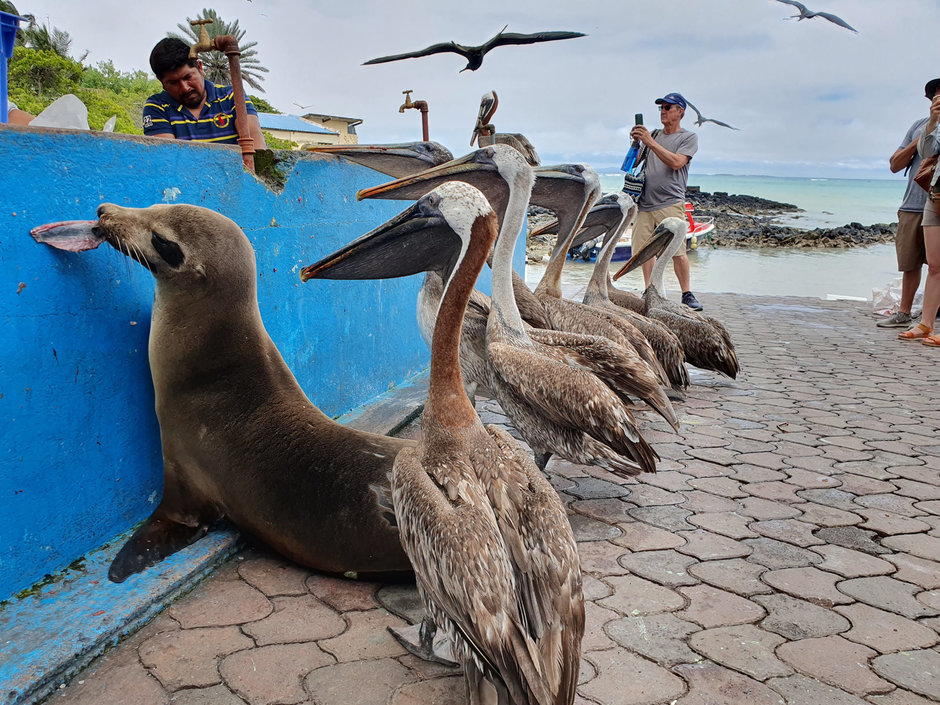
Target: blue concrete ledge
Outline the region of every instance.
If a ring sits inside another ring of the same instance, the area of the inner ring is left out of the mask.
[[[133,530],[120,535],[104,546],[88,553],[67,568],[52,575],[0,605],[0,705],[31,705],[47,697],[99,655],[146,624],[170,604],[210,574],[240,547],[239,531],[223,522],[202,539],[154,566],[120,584],[109,582],[107,568]],[[427,395],[428,373],[424,371],[338,418],[339,422],[361,430],[384,434],[393,433],[419,416]]]

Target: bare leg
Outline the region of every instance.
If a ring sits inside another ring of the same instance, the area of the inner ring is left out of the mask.
[[[940,308],[940,226],[929,226],[924,228],[924,235],[928,266],[928,273],[926,278],[923,311],[921,322],[924,326],[934,328],[938,306]]]
[[[919,267],[915,270],[902,272],[902,285],[899,311],[910,315],[914,297],[921,281],[921,268]]]
[[[683,253],[673,257],[673,265],[676,276],[680,285],[680,291],[683,293],[687,291],[691,291],[690,278],[690,266],[687,254]]]

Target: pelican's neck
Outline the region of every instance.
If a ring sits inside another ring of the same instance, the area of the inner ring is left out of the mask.
[[[493,254],[492,265],[492,304],[503,325],[524,336],[524,326],[515,300],[512,279],[512,261],[516,242],[523,226],[525,213],[534,179],[530,170],[519,172],[509,185],[509,195]]]
[[[684,244],[685,239],[686,229],[684,225],[677,230],[673,232],[672,237],[661,256],[656,259],[651,273],[649,286],[655,288],[661,296],[665,297],[664,275],[667,266],[671,261],[674,255],[679,251],[679,247]]]
[[[587,292],[604,300],[609,300],[608,286],[610,262],[614,251],[622,233],[627,216],[625,215],[616,226],[610,229],[605,236],[601,249],[597,257],[590,281],[587,288]]]
[[[558,235],[548,264],[539,283],[536,288],[536,293],[562,299],[561,276],[569,248],[576,234],[583,224],[591,206],[596,198],[599,190],[599,186],[595,188],[585,187],[584,199],[577,208],[569,208],[556,211],[558,218]]]
[[[431,345],[431,362],[428,399],[423,425],[426,430],[441,427],[453,429],[471,425],[477,418],[476,413],[465,392],[461,373],[459,351],[463,317],[475,283],[490,250],[497,227],[495,215],[491,212],[476,218],[473,223],[469,245],[446,287],[439,307]]]

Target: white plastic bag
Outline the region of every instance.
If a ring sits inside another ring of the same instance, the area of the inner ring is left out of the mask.
[[[872,295],[873,315],[886,316],[898,310],[901,297],[902,278],[898,277],[882,287],[872,289]],[[915,293],[912,309],[912,315],[916,317],[920,313],[923,303],[923,287]]]
[[[74,95],[66,94],[57,99],[46,108],[30,122],[30,127],[49,127],[88,130],[88,110],[82,101]]]

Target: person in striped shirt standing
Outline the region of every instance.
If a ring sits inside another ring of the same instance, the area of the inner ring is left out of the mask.
[[[145,135],[162,138],[187,140],[220,144],[237,144],[234,96],[231,87],[217,85],[207,79],[201,61],[189,58],[189,46],[180,39],[166,38],[156,44],[150,55],[150,66],[165,90],[148,98],[143,108],[143,129]],[[255,150],[266,148],[257,112],[247,95],[245,101],[248,117],[248,123]]]

